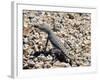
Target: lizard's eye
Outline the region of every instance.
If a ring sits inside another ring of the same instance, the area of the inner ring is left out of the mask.
[[[34,25],[34,27],[38,27],[38,25]]]

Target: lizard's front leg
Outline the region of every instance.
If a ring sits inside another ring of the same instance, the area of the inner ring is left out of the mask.
[[[46,51],[49,39],[47,36],[47,42],[46,40],[45,48],[43,49],[44,53]]]

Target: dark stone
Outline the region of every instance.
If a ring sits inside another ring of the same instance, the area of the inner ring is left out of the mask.
[[[41,54],[45,55],[43,56],[48,56],[49,52],[47,51],[36,51],[36,52],[29,55],[36,57],[37,57]]]
[[[26,65],[23,65],[23,69],[29,69],[28,65],[24,64]]]
[[[69,19],[74,19],[74,16],[70,14],[66,14],[69,16]]]
[[[37,50],[34,54],[30,54],[31,56],[38,57],[41,53],[38,51]]]
[[[56,48],[54,48],[50,50],[50,54],[53,58],[55,60],[59,60],[60,62],[64,62],[69,63],[67,62],[67,58],[62,52],[62,51]]]

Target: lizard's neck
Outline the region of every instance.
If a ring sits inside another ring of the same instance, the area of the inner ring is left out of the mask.
[[[52,29],[51,31],[50,29],[47,33],[49,34],[47,35],[52,35],[53,33]]]

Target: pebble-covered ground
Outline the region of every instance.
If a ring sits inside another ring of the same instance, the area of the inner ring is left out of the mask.
[[[65,12],[41,11],[27,10],[23,10],[23,46],[23,69],[35,69],[48,68],[71,67],[89,66],[91,65],[91,14],[89,13],[75,13]],[[63,45],[69,45],[65,48],[68,50],[68,55],[75,58],[75,61],[73,61],[72,65],[68,62],[60,61],[56,56],[56,60],[54,57],[56,55],[51,55],[55,53],[60,53],[62,54],[60,50],[54,48],[50,41],[48,43],[47,49],[44,53],[43,49],[44,50],[48,35],[44,32],[38,29],[31,25],[33,24],[37,24],[41,23],[45,23],[50,25],[52,30],[56,36],[58,36],[61,41]],[[77,62],[77,65],[74,63]]]

